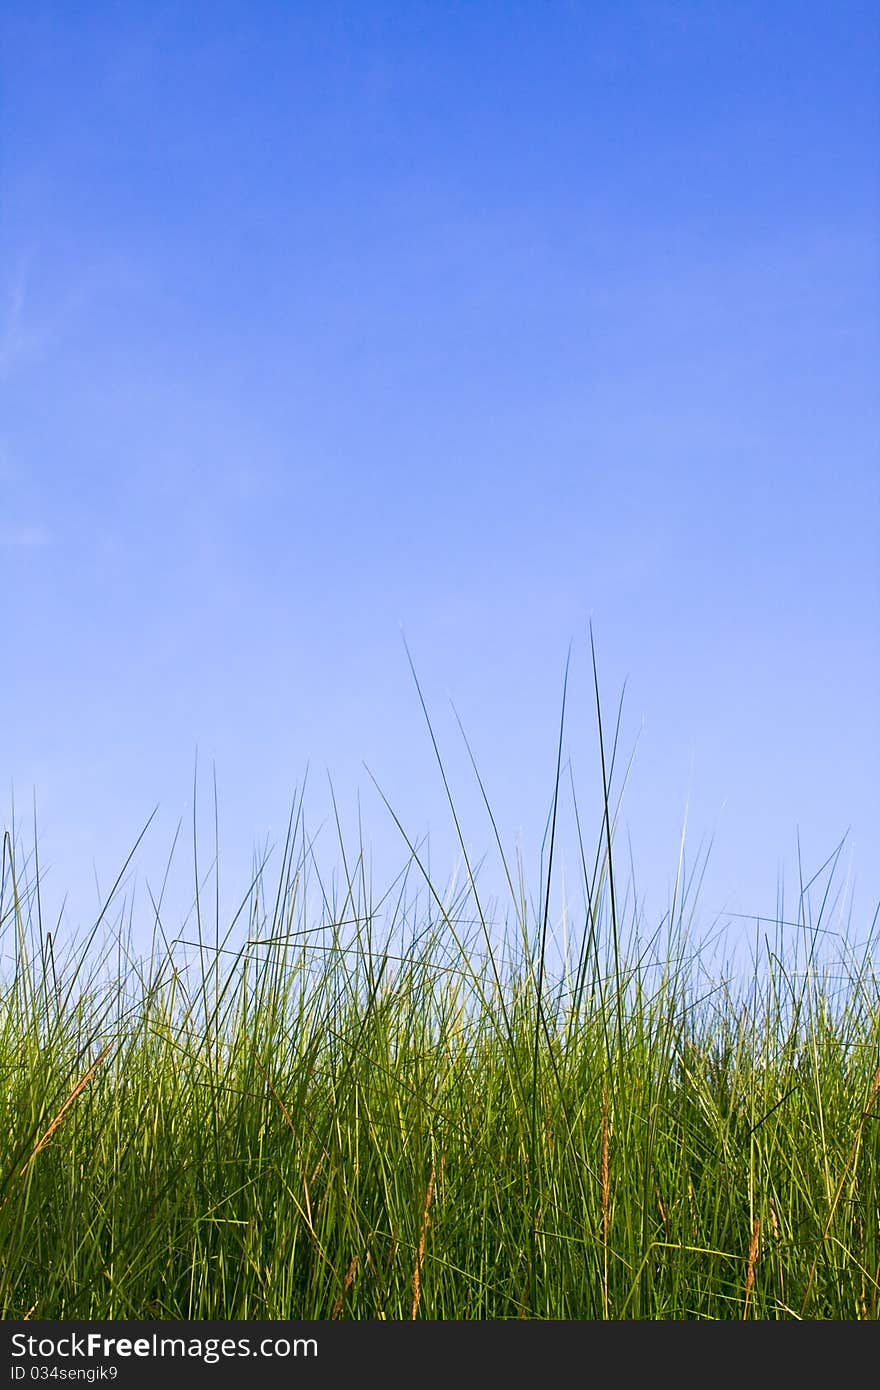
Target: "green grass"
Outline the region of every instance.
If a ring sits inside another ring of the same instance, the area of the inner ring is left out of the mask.
[[[445,898],[431,883],[412,842],[400,880],[374,903],[362,853],[343,855],[342,887],[311,910],[309,841],[298,802],[274,878],[264,865],[224,938],[198,901],[194,929],[169,942],[157,903],[152,949],[138,957],[127,932],[99,923],[87,939],[62,951],[42,923],[38,865],[4,836],[0,921],[4,962],[0,1032],[0,1300],[3,1318],[162,1319],[607,1319],[876,1319],[880,1313],[880,1032],[873,922],[857,949],[853,935],[822,948],[830,899],[814,914],[804,886],[794,927],[761,942],[749,972],[711,970],[687,931],[692,907],[680,884],[663,929],[644,940],[631,902],[614,879],[613,750],[601,745],[600,835],[582,864],[585,910],[560,941],[551,904],[556,803],[562,788],[561,733],[553,810],[538,904],[529,906],[519,869],[502,857],[511,895],[505,922],[483,902],[469,860],[459,894]]]

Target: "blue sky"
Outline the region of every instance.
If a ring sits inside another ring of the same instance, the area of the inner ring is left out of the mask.
[[[358,808],[379,866],[399,864],[403,849],[363,766],[366,762],[413,836],[430,831],[437,875],[452,867],[455,842],[399,630],[403,623],[473,849],[492,847],[448,701],[456,702],[508,845],[536,851],[550,803],[564,662],[573,642],[566,743],[583,808],[599,824],[588,627],[592,617],[604,698],[611,714],[626,680],[622,744],[638,745],[623,812],[649,920],[665,909],[687,802],[690,851],[716,835],[701,899],[704,912],[775,913],[778,875],[796,884],[798,834],[808,872],[849,832],[843,861],[866,923],[880,893],[880,550],[877,9],[861,3],[399,3],[23,4],[4,5],[0,238],[0,549],[6,661],[0,708],[4,815],[36,812],[48,900],[84,923],[155,805],[160,808],[137,862],[154,882],[180,817],[190,818],[195,751],[208,823],[212,763],[216,765],[228,892],[243,883],[255,844],[278,836],[307,765],[316,825],[328,811],[328,771],[349,829]]]

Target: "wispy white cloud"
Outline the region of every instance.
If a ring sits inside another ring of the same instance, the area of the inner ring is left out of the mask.
[[[24,318],[29,270],[29,258],[22,258],[8,285],[5,297],[6,301],[0,323],[0,378],[4,377],[22,358],[27,356],[31,346]]]
[[[9,483],[16,477],[17,471],[13,463],[11,452],[4,438],[0,438],[0,483]]]
[[[0,381],[24,366],[43,361],[83,329],[83,318],[97,299],[113,298],[143,287],[147,272],[126,257],[111,255],[97,261],[77,264],[75,277],[68,275],[64,294],[48,298],[40,281],[41,266],[37,258],[37,246],[23,247],[16,263],[0,277]],[[4,259],[9,263],[13,258],[7,254]]]
[[[51,543],[51,535],[45,525],[22,523],[18,524],[0,524],[0,550],[21,549],[42,549],[48,547]]]

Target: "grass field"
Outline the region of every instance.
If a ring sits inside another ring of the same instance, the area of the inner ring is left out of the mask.
[[[560,945],[548,885],[553,882],[553,827],[543,887],[531,907],[512,868],[506,926],[484,904],[469,865],[459,894],[445,899],[422,871],[414,845],[392,894],[373,904],[362,857],[347,860],[338,895],[306,914],[309,849],[299,806],[294,808],[280,871],[260,870],[240,914],[223,936],[198,903],[193,930],[175,942],[155,911],[152,948],[137,956],[125,934],[99,922],[90,936],[63,950],[43,924],[35,865],[7,833],[3,841],[0,1046],[0,1309],[4,1318],[232,1319],[876,1319],[880,1314],[880,1018],[874,923],[823,946],[828,904],[801,892],[796,925],[758,940],[750,972],[709,973],[680,894],[660,931],[646,938],[623,912],[612,852],[615,811],[602,746],[601,836],[583,860],[584,914]]]

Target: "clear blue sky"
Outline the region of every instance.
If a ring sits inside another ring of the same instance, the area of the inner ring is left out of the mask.
[[[362,765],[367,763],[413,836],[430,830],[438,877],[453,865],[449,816],[400,636],[403,623],[474,851],[492,848],[448,702],[456,701],[507,843],[536,851],[550,802],[564,661],[573,640],[567,744],[591,835],[598,813],[588,627],[591,614],[608,714],[627,680],[621,739],[638,746],[623,816],[650,919],[665,908],[686,801],[691,850],[715,833],[702,909],[774,914],[778,874],[794,889],[798,832],[808,872],[849,832],[845,857],[865,923],[880,893],[880,303],[879,12],[873,3],[576,3],[269,3],[7,3],[3,6],[0,252],[0,527],[4,670],[0,691],[1,802],[29,819],[35,794],[47,900],[83,923],[155,804],[161,808],[138,861],[154,883],[179,817],[189,818],[197,748],[208,839],[211,763],[216,763],[229,894],[243,881],[255,843],[277,837],[308,763],[315,826],[328,809],[327,770],[348,827],[358,806],[379,864],[400,863],[402,847]]]

